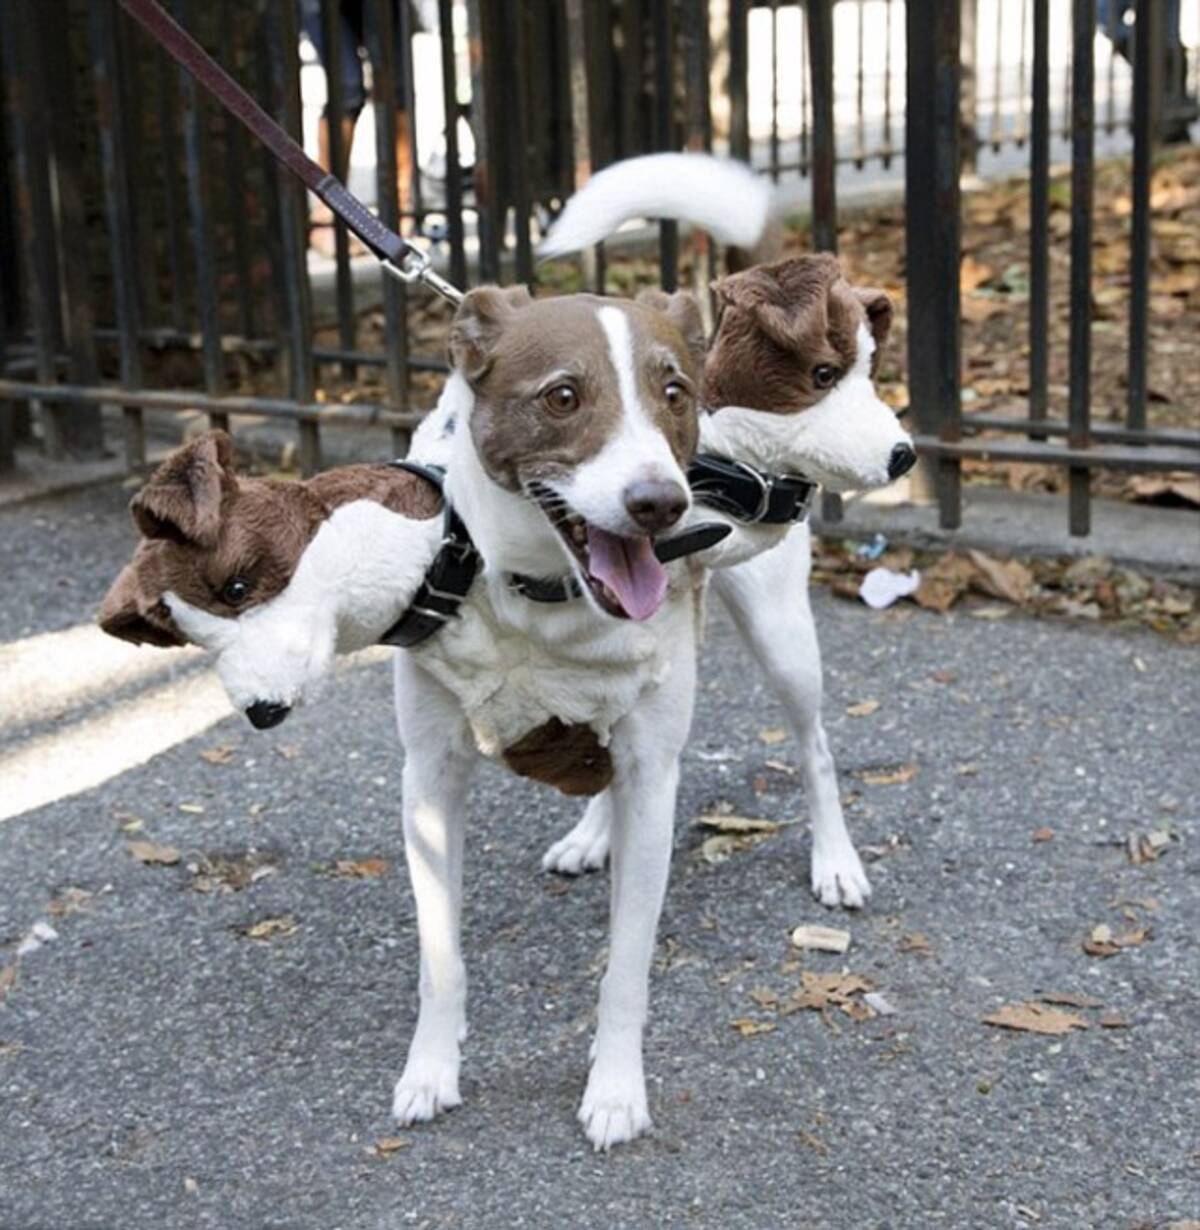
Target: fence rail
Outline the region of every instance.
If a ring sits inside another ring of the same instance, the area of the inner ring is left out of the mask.
[[[962,518],[962,460],[974,457],[1052,463],[1069,475],[1069,528],[1088,532],[1091,472],[1100,468],[1200,470],[1200,432],[1147,422],[1151,232],[1149,182],[1156,141],[1193,123],[1200,84],[1200,0],[928,0],[810,0],[802,5],[742,0],[361,0],[360,7],[335,0],[169,0],[169,8],[290,129],[373,203],[386,223],[426,237],[454,282],[537,278],[532,251],[541,228],[579,181],[612,160],[653,149],[716,149],[749,160],[783,185],[806,181],[816,248],[837,250],[839,198],[862,183],[903,186],[907,224],[908,384],[924,462],[922,481],[948,528]],[[384,423],[401,451],[427,397],[413,383],[445,366],[413,321],[426,307],[389,278],[364,293],[362,263],[343,227],[308,213],[304,193],[131,24],[114,0],[0,7],[5,89],[0,104],[0,471],[32,433],[50,455],[95,453],[104,447],[101,407],[120,407],[127,464],[144,464],[146,410],[200,410],[222,427],[236,414],[294,420],[303,471],[320,467],[322,432],[343,421]],[[963,414],[959,278],[963,173],[1029,175],[1029,389],[1026,415]],[[1123,425],[1095,424],[1090,386],[1092,177],[1097,152],[1132,156],[1128,394]],[[1050,166],[1070,155],[1070,373],[1067,416],[1050,417]],[[701,287],[717,254],[662,223],[658,274],[672,288],[688,264]],[[619,285],[602,250],[587,256],[586,281],[601,290]],[[324,390],[357,383],[354,404],[332,404]],[[372,334],[362,313],[378,303],[383,327]],[[309,251],[309,225],[327,257]]]

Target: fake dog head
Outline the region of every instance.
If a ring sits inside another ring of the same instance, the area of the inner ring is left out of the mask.
[[[184,445],[167,458],[131,502],[131,513],[142,537],[131,561],[118,576],[101,604],[97,619],[105,632],[133,643],[166,646],[193,643],[217,653],[217,669],[233,704],[259,728],[275,725],[327,671],[335,652],[358,648],[379,638],[414,591],[427,560],[403,541],[440,508],[440,497],[417,476],[383,466],[344,466],[305,482],[240,477],[235,470],[232,445],[225,433],[214,430]]]
[[[705,368],[705,403],[713,410],[718,429],[769,467],[795,470],[835,491],[883,486],[909,470],[917,459],[910,436],[901,428],[894,411],[877,397],[872,381],[892,321],[892,305],[884,291],[851,287],[843,278],[835,257],[810,254],[756,267],[719,279],[713,287],[721,314]]]
[[[469,420],[470,440],[481,468],[494,485],[538,507],[585,589],[604,612],[619,618],[646,619],[658,609],[666,592],[667,574],[653,553],[653,538],[674,526],[691,506],[684,470],[698,443],[697,407],[704,341],[699,309],[689,295],[675,295],[650,305],[580,295],[535,302],[522,290],[483,288],[470,293],[458,311],[450,336],[451,358],[473,394]],[[487,559],[486,540],[476,537]]]

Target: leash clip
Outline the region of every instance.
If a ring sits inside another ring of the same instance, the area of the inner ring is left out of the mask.
[[[406,285],[422,283],[455,306],[463,301],[464,293],[440,276],[433,268],[430,256],[405,240],[405,249],[400,265],[387,258],[381,261],[383,269],[390,275]]]

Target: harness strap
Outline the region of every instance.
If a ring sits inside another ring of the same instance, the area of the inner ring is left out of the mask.
[[[441,467],[400,460],[391,462],[392,466],[418,475],[442,492],[445,506],[442,543],[409,607],[380,639],[380,643],[407,648],[426,640],[457,615],[473,583],[480,564],[480,558],[466,527],[444,495],[445,470]]]
[[[719,510],[743,523],[777,525],[802,522],[807,518],[818,484],[796,475],[776,475],[757,470],[746,463],[709,454],[698,454],[689,466],[687,476],[695,501]]]

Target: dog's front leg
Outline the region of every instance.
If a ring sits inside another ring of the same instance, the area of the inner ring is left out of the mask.
[[[690,644],[673,665],[673,685],[660,689],[655,699],[623,722],[614,733],[613,748],[616,773],[611,790],[611,927],[608,966],[600,988],[597,1028],[591,1051],[591,1069],[579,1113],[585,1132],[598,1151],[633,1139],[651,1127],[644,1082],[642,1042],[647,1011],[649,972],[669,872],[680,752],[690,723],[694,654]]]
[[[399,653],[396,671],[396,709],[406,756],[403,778],[403,808],[406,857],[416,904],[420,946],[419,1015],[405,1067],[394,1093],[393,1114],[402,1125],[426,1120],[459,1104],[460,1045],[466,1035],[466,979],[460,941],[465,793],[477,757],[460,714],[444,690]]]

